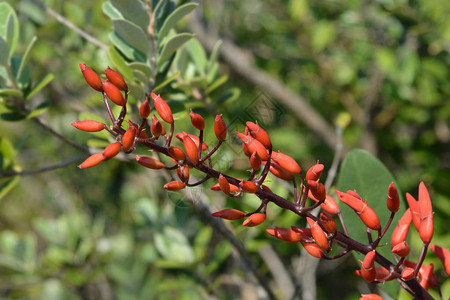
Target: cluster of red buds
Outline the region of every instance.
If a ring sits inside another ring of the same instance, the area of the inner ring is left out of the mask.
[[[230,220],[239,220],[245,218],[242,224],[249,227],[260,225],[265,221],[268,204],[272,203],[284,209],[289,210],[307,220],[308,227],[274,228],[267,229],[267,233],[276,238],[289,243],[301,243],[308,253],[317,258],[332,259],[339,258],[352,251],[356,251],[365,255],[360,269],[355,272],[368,282],[381,283],[395,279],[409,292],[418,299],[432,299],[427,291],[429,287],[437,287],[438,283],[431,264],[424,267],[423,263],[428,247],[442,260],[446,272],[450,275],[450,252],[436,245],[430,244],[433,234],[433,215],[431,201],[424,183],[419,184],[418,202],[410,194],[406,195],[409,206],[398,223],[391,238],[391,248],[395,264],[375,250],[392,222],[400,206],[400,200],[396,187],[392,184],[388,187],[386,205],[391,214],[387,223],[383,228],[376,213],[356,191],[348,190],[347,192],[335,191],[338,199],[353,209],[364,225],[368,238],[368,244],[362,244],[349,236],[339,206],[320,180],[324,165],[318,162],[309,168],[304,177],[298,163],[291,157],[284,153],[274,151],[268,133],[257,123],[247,122],[244,132],[235,132],[242,143],[243,153],[248,157],[251,173],[247,179],[235,178],[213,169],[211,157],[227,139],[227,127],[221,115],[215,117],[214,128],[217,144],[211,150],[203,139],[205,124],[203,117],[193,111],[189,114],[193,128],[198,131],[197,136],[184,131],[175,134],[174,119],[170,108],[160,95],[152,93],[140,104],[139,111],[140,122],[134,123],[129,119],[127,129],[124,120],[127,114],[128,87],[121,75],[110,68],[105,69],[106,80],[102,81],[98,75],[84,64],[79,65],[88,84],[103,95],[103,100],[112,123],[111,126],[91,120],[73,122],[73,126],[81,130],[91,132],[106,130],[117,140],[105,148],[103,152],[92,155],[78,166],[83,169],[93,167],[117,155],[121,149],[128,154],[132,152],[140,145],[171,158],[172,165],[168,166],[154,157],[137,155],[135,161],[146,168],[175,170],[179,180],[171,181],[164,185],[165,189],[172,191],[202,184],[209,179],[214,179],[218,182],[210,189],[223,192],[227,197],[238,197],[245,193],[252,193],[261,200],[261,204],[255,211],[248,213],[229,208],[214,212],[212,216]],[[291,201],[273,193],[264,183],[269,173],[293,185],[293,200]],[[413,223],[423,242],[423,248],[417,263],[407,260],[410,250],[406,240],[411,223]],[[193,167],[206,175],[198,182],[190,183],[190,171]],[[118,118],[113,115],[109,101],[122,107]],[[330,250],[335,246],[343,247],[343,252],[329,257]],[[379,295],[365,295],[360,299],[379,299]],[[318,218],[311,211],[320,206],[322,210]],[[150,98],[159,117],[154,114],[149,118],[151,113]],[[172,145],[174,135],[181,142],[180,147]],[[335,216],[339,221],[343,232],[338,231]],[[171,126],[167,132],[162,121]],[[372,238],[372,231],[377,234],[376,239]]]

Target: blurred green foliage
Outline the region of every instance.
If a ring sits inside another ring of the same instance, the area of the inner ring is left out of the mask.
[[[50,8],[98,40],[105,48],[89,42],[45,12],[36,1],[0,1],[0,167],[0,299],[195,299],[213,297],[224,299],[258,299],[262,292],[246,270],[230,242],[217,233],[201,215],[197,206],[181,194],[162,191],[165,178],[127,162],[114,160],[92,169],[78,170],[74,163],[64,168],[27,176],[5,176],[54,164],[79,155],[79,151],[35,122],[38,117],[67,139],[81,145],[102,148],[113,140],[104,133],[91,135],[75,131],[69,124],[78,119],[108,119],[99,96],[87,87],[77,65],[83,62],[98,72],[109,65],[122,73],[131,88],[130,104],[140,103],[145,92],[154,91],[168,95],[177,120],[177,129],[191,128],[187,114],[191,108],[205,117],[208,128],[212,128],[215,113],[223,113],[232,130],[241,130],[248,118],[262,118],[276,148],[296,158],[305,170],[319,159],[328,167],[335,151],[323,144],[323,140],[262,89],[235,75],[219,62],[220,40],[212,53],[207,53],[191,33],[185,17],[194,10],[201,14],[207,27],[251,52],[258,67],[284,82],[288,88],[305,97],[331,125],[339,119],[350,120],[344,129],[343,142],[349,148],[366,148],[376,154],[392,173],[401,190],[417,195],[418,182],[425,181],[431,192],[435,213],[435,242],[449,248],[450,186],[450,128],[449,86],[450,46],[450,3],[438,0],[320,1],[293,0],[277,1],[203,1],[200,6],[184,1],[151,1],[155,12],[154,43],[147,43],[149,18],[142,1],[42,1]],[[261,227],[242,230],[239,222],[231,222],[234,231],[250,252],[260,271],[268,277],[272,276],[258,252],[270,244],[276,251],[289,271],[300,253],[300,247],[272,240]],[[349,299],[359,296],[351,272],[359,266],[349,258],[339,270],[327,271],[327,262],[322,262],[317,274],[319,283],[318,299]],[[228,199],[210,192],[210,183],[187,191],[198,202],[206,194],[213,209],[233,207],[252,212],[260,203],[254,197],[246,195],[241,199]],[[239,152],[239,147],[231,142],[222,148],[215,161],[217,168],[237,177],[247,177],[247,162]],[[304,225],[296,216],[271,205],[265,227]],[[434,263],[445,296],[450,294],[450,281],[444,278],[441,264],[431,254],[426,263]],[[279,195],[289,197],[289,189],[270,176],[270,187]],[[420,240],[412,235],[413,256],[420,250]],[[204,139],[214,146],[214,136],[210,129]],[[261,107],[266,107],[273,113],[267,117]],[[367,137],[376,142],[366,145]]]

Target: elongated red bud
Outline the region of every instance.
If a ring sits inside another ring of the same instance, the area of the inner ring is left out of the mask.
[[[326,198],[326,191],[324,186],[321,182],[317,182],[317,188],[315,189],[311,189],[311,192],[314,197],[319,201],[324,201]],[[311,181],[309,181],[308,184],[309,185]]]
[[[349,193],[349,191],[346,192],[348,193],[339,192],[341,191],[336,190],[336,193],[339,199],[340,200],[346,204],[354,210],[359,212],[363,209],[364,205],[364,203],[361,199],[357,198]]]
[[[401,257],[405,257],[409,255],[410,251],[410,248],[408,244],[407,244],[405,240],[404,242],[398,244],[394,247],[393,247],[392,251],[395,255],[396,254]]]
[[[246,125],[251,136],[257,140],[262,144],[263,144],[266,149],[271,149],[272,145],[269,136],[266,131],[259,126],[259,124],[251,122],[246,122]]]
[[[414,278],[415,278],[415,273],[413,268],[411,268],[407,267],[403,269],[401,273],[401,278],[406,281],[410,280]]]
[[[310,225],[311,229],[312,236],[314,239],[317,245],[324,250],[328,251],[330,248],[326,234],[317,222],[309,218],[307,218],[308,224]]]
[[[236,133],[237,135],[247,147],[248,151],[248,152],[245,153],[250,155],[249,156],[254,152],[256,151],[260,157],[262,161],[267,161],[269,158],[269,156],[266,149],[263,144],[251,136],[242,134],[243,133],[237,132]]]
[[[190,114],[189,115],[191,119],[191,122],[194,127],[199,130],[204,130],[205,124],[205,122],[202,116],[196,113],[195,113],[191,110]]]
[[[335,215],[339,214],[340,210],[340,209],[336,201],[330,195],[326,195],[326,197],[323,203],[320,205],[323,210],[330,214]],[[316,202],[320,201],[319,200],[315,198],[311,192],[309,190],[308,197]]]
[[[185,166],[181,168],[177,168],[176,172],[177,172],[178,177],[180,178],[182,182],[187,183],[189,180],[190,175],[189,168],[190,167]]]
[[[126,104],[125,98],[123,96],[119,88],[118,88],[112,83],[104,79],[103,84],[103,89],[110,100],[117,105],[121,106],[125,106]]]
[[[306,176],[306,180],[318,181],[320,179],[321,173],[322,173],[324,169],[324,165],[322,164],[317,163],[314,165],[307,171]]]
[[[186,187],[185,183],[178,181],[173,181],[164,185],[164,188],[169,191],[177,191],[185,188]]]
[[[79,64],[80,68],[85,79],[88,84],[94,89],[100,92],[102,92],[103,91],[102,82],[98,74],[84,64]]]
[[[147,99],[140,105],[139,111],[140,117],[143,119],[147,119],[150,114],[151,110],[150,105]]]
[[[256,171],[260,169],[262,161],[261,160],[261,159],[256,151],[255,151],[251,154],[250,159],[250,164],[252,168],[252,169]]]
[[[152,121],[151,130],[152,134],[154,137],[158,137],[165,134],[164,132],[165,132],[164,128],[162,124],[157,118],[154,114],[152,117]]]
[[[323,250],[314,242],[306,242],[302,240],[303,241],[300,241],[302,245],[309,254],[314,257],[319,258],[323,258],[324,256]]]
[[[135,158],[136,161],[141,165],[148,168],[153,169],[161,169],[165,167],[165,164],[151,157],[145,156],[141,156],[137,155]]]
[[[195,164],[196,164],[200,161],[199,160],[198,148],[192,138],[187,135],[183,137],[183,142],[186,154],[189,159]]]
[[[153,93],[151,93],[151,96],[153,100],[155,108],[157,111],[160,117],[166,122],[173,125],[174,121],[173,116],[170,107],[165,100],[163,100],[160,96]]]
[[[279,238],[279,239],[287,242],[294,243],[300,242],[302,238],[300,234],[297,232],[291,229],[287,228],[282,228],[276,227],[275,230],[275,237]],[[269,230],[265,230],[269,233],[270,234]]]
[[[229,195],[230,195],[230,185],[227,179],[221,173],[219,176],[219,184],[220,188],[224,194]]]
[[[356,211],[360,218],[367,227],[373,230],[380,230],[381,226],[379,218],[375,211],[366,204],[368,203],[364,203],[365,205],[360,213]]]
[[[122,138],[122,147],[124,152],[127,153],[128,153],[133,149],[135,137],[136,137],[136,129],[134,126],[130,126],[129,128],[124,134]]]
[[[290,181],[294,180],[294,176],[292,173],[288,172],[282,168],[276,163],[271,161],[269,171],[275,176],[281,179],[286,181]],[[264,166],[266,163],[267,162],[263,162]]]
[[[419,235],[424,244],[429,244],[433,236],[434,232],[434,222],[432,217],[428,217],[421,221],[419,229]]]
[[[179,161],[181,160],[185,160],[186,158],[186,156],[182,149],[178,147],[172,146],[168,148],[168,151],[170,156]]]
[[[109,68],[105,69],[105,74],[108,80],[121,90],[124,91],[128,91],[128,88],[126,83],[122,76],[117,72],[108,67]]]
[[[438,284],[436,277],[433,272],[434,268],[433,264],[431,264],[427,266],[422,266],[420,269],[419,278],[419,282],[422,287],[426,290],[427,290],[431,287],[437,286]]]
[[[427,189],[424,183],[420,181],[419,188],[418,201],[419,205],[420,215],[422,220],[428,217],[432,217],[433,215],[432,206],[429,194]]]
[[[327,214],[323,212],[321,212],[320,215],[320,219],[323,226],[326,231],[330,233],[335,234],[337,231],[337,225],[335,221],[332,217]]]
[[[200,143],[199,137],[191,134],[185,134],[187,135],[193,140],[197,148],[199,147],[199,143]],[[207,144],[203,142],[202,143],[202,151],[206,151],[208,148]]]
[[[412,221],[412,218],[409,207],[402,216],[394,230],[392,234],[391,241],[391,249],[392,249],[397,245],[406,241],[407,236],[409,231],[410,225]]]
[[[212,216],[222,218],[228,220],[235,220],[242,219],[245,215],[245,213],[235,209],[222,209],[224,210],[220,210],[212,214]]]
[[[392,212],[396,212],[399,210],[400,202],[398,191],[393,183],[391,183],[388,188],[387,203],[387,208]]]
[[[376,274],[375,266],[374,265],[376,253],[374,249],[366,254],[361,267],[361,275],[366,282],[371,282],[375,280]]]
[[[294,159],[287,155],[279,151],[277,152],[273,152],[272,155],[272,160],[276,162],[284,169],[289,172],[294,174],[298,174],[301,173],[301,169],[297,162]]]
[[[227,127],[222,117],[222,115],[216,115],[214,126],[214,131],[216,138],[220,141],[225,141],[227,134]]]
[[[249,181],[244,181],[246,180],[242,181],[241,181],[239,185],[240,185],[243,191],[249,193],[256,193],[259,189],[255,182]]]
[[[441,260],[445,270],[448,276],[450,276],[450,251],[447,249],[441,247],[434,244],[430,244],[430,248],[439,259]]]
[[[103,152],[104,160],[108,160],[116,156],[120,151],[121,147],[121,143],[120,142],[116,142],[109,145],[105,148]]]
[[[266,218],[266,214],[262,213],[255,213],[251,215],[243,222],[243,226],[252,227],[262,224],[265,220]]]
[[[409,208],[411,212],[413,224],[417,231],[419,231],[420,223],[420,217],[421,219],[420,213],[420,209],[419,204],[413,196],[408,193],[406,193],[406,197]]]
[[[90,168],[99,165],[104,159],[103,153],[98,153],[90,156],[82,163],[78,166],[81,169]]]
[[[88,132],[96,132],[100,131],[104,129],[104,125],[103,123],[91,120],[83,120],[85,121],[81,121],[73,122],[71,125],[80,130]]]
[[[356,191],[352,190],[347,190],[346,194],[347,192],[347,194],[356,198],[360,200],[364,200],[363,199]]]
[[[382,300],[384,299],[380,296],[376,294],[372,294],[374,293],[370,294],[362,294],[360,298],[358,299],[361,300]]]

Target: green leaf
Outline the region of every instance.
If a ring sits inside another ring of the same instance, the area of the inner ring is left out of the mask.
[[[10,192],[15,186],[19,181],[20,177],[21,176],[15,176],[13,177],[8,179],[0,184],[0,200]]]
[[[342,164],[337,185],[337,190],[344,192],[348,190],[354,190],[360,195],[377,214],[380,220],[382,227],[384,227],[391,213],[386,206],[387,191],[390,183],[395,182],[394,178],[385,166],[376,158],[366,151],[357,149],[349,152]],[[355,212],[345,204],[339,203],[345,224],[348,230],[350,237],[364,244],[368,244],[368,240],[365,226]],[[399,212],[396,216],[384,238],[379,245],[388,244],[387,246],[376,248],[385,257],[391,258],[392,254],[390,250],[390,237],[394,228],[405,209],[404,201],[401,199]],[[388,285],[388,289],[394,288],[398,289],[397,285],[392,286]],[[358,255],[358,259],[362,259],[362,255]],[[391,291],[391,296],[397,293]],[[402,193],[399,191],[400,198]],[[377,234],[374,234],[374,240]]]
[[[143,62],[146,61],[146,56],[142,53],[134,48],[128,44],[115,32],[110,32],[109,37],[111,41],[114,45],[128,60],[133,61],[139,61]]]
[[[218,40],[214,46],[214,47],[210,55],[207,66],[207,72],[209,73],[210,71],[217,62],[220,54],[220,49],[223,42],[220,40]]]
[[[110,60],[118,72],[123,76],[125,80],[130,80],[130,81],[134,80],[134,76],[132,71],[123,58],[121,54],[117,51],[115,47],[109,47],[108,52],[108,56]]]
[[[160,41],[169,33],[170,29],[172,29],[183,17],[187,15],[194,9],[199,5],[196,3],[191,2],[183,5],[174,10],[165,20],[159,32],[158,37]]]
[[[51,104],[52,103],[50,99],[47,99],[40,104],[28,114],[27,119],[31,119],[38,116],[47,111]]]
[[[173,261],[181,263],[191,263],[194,259],[194,254],[192,249],[186,237],[178,230],[172,227],[165,226],[161,233],[157,232],[154,237],[155,246],[159,253],[165,258],[170,261]]]
[[[153,73],[152,69],[147,64],[138,62],[133,62],[129,64],[129,67],[133,70],[138,70],[144,74],[148,77],[150,77]]]
[[[233,88],[221,96],[216,100],[218,106],[219,105],[223,104],[226,102],[231,102],[237,99],[240,95],[240,93],[241,93],[239,88]]]
[[[18,79],[21,78],[23,71],[26,65],[27,65],[30,58],[31,49],[32,49],[34,45],[37,40],[37,37],[35,36],[34,35],[32,39],[28,45],[26,50],[22,58],[19,69],[18,70],[16,76],[16,80],[20,80]]]
[[[172,55],[176,51],[194,36],[193,34],[186,33],[182,33],[174,36],[170,38],[164,46],[161,52],[160,56],[158,60],[158,69],[162,64],[162,63]]]
[[[204,49],[197,39],[191,39],[186,45],[186,49],[195,65],[198,73],[202,75],[205,73],[206,69],[207,60],[206,53]]]
[[[143,5],[142,1],[134,0],[129,0],[125,1],[121,0],[110,0],[110,2],[114,8],[118,10],[123,18],[138,26],[145,31],[147,30],[149,23],[149,16],[144,5]]]
[[[30,98],[42,89],[54,79],[54,75],[51,73],[49,73],[36,84],[28,94],[26,97],[26,100],[30,99]]]
[[[228,75],[224,75],[220,77],[219,77],[215,82],[208,87],[206,91],[208,95],[210,93],[222,85],[227,82],[228,78]]]
[[[9,51],[7,52],[9,59],[15,50],[19,37],[19,24],[16,13],[12,7],[8,3],[4,2],[0,2],[0,35],[8,45]]]
[[[6,42],[2,36],[0,36],[0,65],[6,66],[8,64],[9,58],[9,50],[8,46]]]
[[[161,92],[164,87],[168,84],[174,80],[180,75],[180,71],[179,71],[174,74],[161,83],[158,84],[153,90],[153,92],[157,93]]]
[[[111,18],[109,19],[116,19],[125,18],[122,14],[111,2],[112,1],[107,1],[103,3],[102,9],[105,14]]]
[[[126,20],[122,19],[114,19],[112,21],[114,29],[118,36],[129,45],[135,49],[139,51],[146,56],[149,51],[149,44],[148,37],[144,31],[139,27],[132,23]]]
[[[22,97],[23,95],[22,91],[14,89],[10,88],[12,89],[4,88],[6,89],[0,89],[0,96],[7,96],[18,97]]]

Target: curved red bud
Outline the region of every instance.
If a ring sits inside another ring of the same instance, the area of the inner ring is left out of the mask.
[[[374,249],[366,254],[361,267],[361,275],[366,282],[371,282],[375,280],[376,276],[376,272],[374,264],[375,260],[376,253]]]
[[[450,251],[447,249],[441,247],[434,244],[430,244],[430,248],[439,259],[441,260],[445,270],[448,276],[449,275],[450,277]]]
[[[317,221],[313,222],[311,218],[307,218],[308,223],[310,224],[311,228],[312,237],[313,237],[317,245],[324,250],[328,251],[330,248],[326,234],[317,222]]]
[[[286,181],[290,181],[294,180],[294,174],[291,173],[287,171],[280,167],[277,163],[271,161],[269,171],[275,176],[281,179]],[[266,163],[267,162],[263,162],[264,166]]]
[[[166,190],[173,191],[177,191],[185,188],[186,186],[183,182],[177,181],[173,181],[164,185],[164,187]]]
[[[418,201],[419,205],[420,215],[422,220],[429,217],[432,217],[433,214],[431,201],[430,198],[428,191],[424,183],[420,181],[419,188]]]
[[[263,144],[266,149],[271,149],[272,145],[269,136],[266,131],[259,126],[259,124],[255,123],[248,121],[250,122],[246,122],[246,125],[251,136],[257,140],[262,144]]]
[[[108,80],[121,90],[124,91],[128,91],[128,88],[126,83],[122,76],[117,72],[108,67],[109,68],[105,69],[105,74]]]
[[[393,247],[392,251],[395,255],[396,254],[401,257],[405,257],[409,255],[410,251],[410,248],[406,242],[405,240],[404,242],[400,243]]]
[[[168,148],[169,155],[178,161],[182,160],[181,161],[186,159],[186,156],[182,149],[178,147],[172,146]]]
[[[80,68],[85,79],[88,84],[94,89],[100,92],[104,91],[103,90],[102,82],[98,74],[84,64],[79,64]]]
[[[319,258],[323,258],[324,256],[323,250],[315,243],[314,242],[310,242],[300,241],[302,245],[309,254],[314,257]]]
[[[141,156],[137,155],[135,158],[136,161],[141,165],[148,168],[153,169],[161,169],[165,167],[165,164],[151,157],[145,156]]]
[[[430,216],[421,221],[419,229],[419,235],[424,244],[429,244],[433,236],[434,232],[434,222],[432,216]]]
[[[251,215],[243,222],[243,226],[252,227],[262,224],[265,220],[266,218],[266,214],[262,213],[255,213]]]
[[[191,122],[194,127],[199,130],[204,130],[205,124],[205,122],[202,116],[196,113],[195,113],[191,110],[190,114],[189,115],[191,119]]]
[[[252,168],[252,169],[256,171],[260,169],[262,162],[262,161],[260,157],[256,151],[255,151],[251,154],[250,159],[250,164]]]
[[[420,220],[421,216],[420,213],[420,209],[419,204],[413,196],[408,193],[406,193],[406,197],[412,217],[412,220],[415,227],[418,232],[419,230],[420,224]]]
[[[361,300],[382,300],[384,299],[380,296],[376,294],[372,294],[374,293],[370,294],[364,294],[358,299]]]
[[[398,193],[397,189],[393,183],[391,183],[388,188],[387,203],[387,208],[392,212],[397,212],[399,208],[400,204],[399,194]]]
[[[154,114],[152,117],[152,121],[151,130],[152,134],[154,137],[158,137],[165,134],[165,132],[164,128],[162,124],[157,118]]]
[[[238,210],[234,209],[222,209],[224,210],[220,210],[212,214],[212,216],[221,218],[229,220],[235,220],[242,219],[245,215],[244,213]]]
[[[219,186],[223,193],[229,196],[230,194],[230,185],[227,179],[221,173],[219,176]]]
[[[295,160],[291,157],[279,151],[277,152],[273,152],[272,155],[272,160],[276,162],[284,169],[289,172],[294,174],[298,174],[301,173],[301,168]]]
[[[227,127],[222,117],[222,115],[216,115],[214,126],[214,132],[216,136],[216,138],[220,141],[225,141],[227,134]]]
[[[150,105],[147,99],[140,105],[139,109],[139,113],[141,118],[143,119],[147,119],[150,114],[151,110]]]
[[[82,163],[78,166],[81,169],[90,168],[99,165],[104,159],[103,153],[96,153],[98,154],[94,154],[89,157]]]
[[[122,141],[122,147],[124,152],[127,153],[131,150],[134,144],[135,139],[136,135],[136,127],[131,125],[127,131],[123,134]]]
[[[327,214],[323,212],[321,212],[320,215],[320,219],[323,226],[326,231],[333,234],[337,232],[337,225],[335,221],[332,217]]]
[[[151,93],[151,96],[153,100],[155,108],[157,111],[160,117],[166,122],[170,124],[174,123],[172,112],[169,105],[168,105],[166,101],[161,98],[160,95],[156,95],[155,93]]]
[[[103,152],[104,160],[108,160],[116,156],[120,151],[121,147],[121,143],[120,142],[116,142],[109,145],[105,148]]]
[[[98,132],[104,129],[105,127],[105,125],[103,123],[91,120],[83,120],[85,121],[81,121],[73,122],[71,125],[80,130],[88,132]]]
[[[324,169],[324,165],[322,164],[316,163],[315,165],[310,168],[307,172],[306,176],[306,180],[318,181],[320,179],[321,173],[322,173]]]
[[[245,181],[241,181],[240,184],[239,184],[243,191],[249,193],[256,193],[258,190],[259,189],[257,185],[252,181],[247,181],[243,180]]]
[[[253,152],[257,152],[261,159],[261,160],[266,161],[269,159],[269,156],[266,149],[263,144],[256,139],[249,135],[245,135],[239,132],[236,132],[237,136],[242,140],[243,144],[247,147],[248,151],[245,155],[250,156]]]
[[[111,101],[117,105],[121,106],[125,106],[126,104],[125,98],[123,96],[119,88],[115,86],[112,82],[105,80],[102,83],[104,92],[105,92],[107,96]]]
[[[183,142],[186,154],[189,159],[195,164],[197,164],[199,161],[198,147],[195,143],[190,136],[186,135],[183,138]]]

